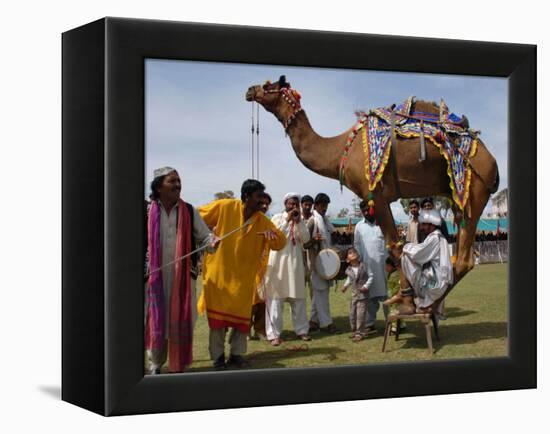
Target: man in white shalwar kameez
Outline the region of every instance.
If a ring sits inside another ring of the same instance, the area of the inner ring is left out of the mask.
[[[422,243],[409,243],[404,246],[401,259],[401,265],[405,275],[415,292],[415,303],[419,312],[430,312],[432,304],[439,299],[453,282],[453,271],[450,248],[446,239],[440,232],[441,218],[438,212],[434,210],[422,210],[419,217],[420,229],[427,236]]]
[[[314,206],[313,217],[308,221],[307,225],[311,238],[309,242],[303,246],[308,249],[309,262],[312,268],[311,273],[312,299],[310,321],[310,331],[321,329],[332,334],[340,332],[333,324],[330,310],[329,293],[330,281],[324,279],[316,272],[314,264],[318,254],[321,250],[332,246],[331,236],[335,229],[326,214],[330,200],[329,196],[324,193],[320,193],[315,197]]]
[[[368,201],[361,201],[360,208],[365,220],[357,223],[354,234],[354,246],[359,253],[361,257],[373,274],[373,281],[369,289],[369,296],[367,306],[366,333],[369,334],[375,332],[375,322],[380,303],[383,303],[387,298],[387,280],[385,268],[385,262],[388,255],[385,243],[385,239],[380,227],[376,222],[374,214],[374,209],[370,206]],[[386,319],[389,312],[389,307],[383,304],[383,311]]]
[[[273,216],[272,221],[276,227],[284,233],[287,239],[287,244],[282,250],[270,252],[266,272],[264,286],[266,306],[266,328],[267,338],[274,347],[280,345],[283,322],[284,302],[288,301],[290,305],[294,330],[299,339],[308,341],[312,339],[308,336],[309,328],[307,317],[305,282],[305,268],[303,258],[303,244],[309,241],[310,237],[309,231],[301,217],[300,208],[300,196],[296,193],[288,193],[284,198],[285,211]]]

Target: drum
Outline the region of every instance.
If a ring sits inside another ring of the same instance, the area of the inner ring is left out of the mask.
[[[315,260],[315,269],[317,273],[322,278],[326,280],[331,280],[336,277],[339,273],[341,265],[340,258],[338,254],[335,250],[331,249],[322,249],[318,254]]]

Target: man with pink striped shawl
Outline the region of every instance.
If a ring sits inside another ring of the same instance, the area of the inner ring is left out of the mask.
[[[151,185],[151,203],[148,215],[148,254],[150,275],[147,283],[146,304],[145,344],[150,364],[149,374],[160,374],[162,366],[169,360],[168,372],[183,372],[192,362],[193,328],[197,316],[196,309],[196,297],[197,259],[195,255],[170,263],[194,250],[197,245],[208,245],[208,251],[213,252],[219,239],[210,231],[195,208],[180,198],[181,180],[176,170],[170,167],[165,167],[154,171],[154,179]]]

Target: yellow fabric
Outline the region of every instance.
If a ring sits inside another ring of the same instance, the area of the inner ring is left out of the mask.
[[[260,263],[260,267],[256,275],[255,284],[256,289],[253,295],[253,305],[264,302],[265,298],[264,289],[264,280],[269,258],[269,253],[270,249],[266,242],[264,248],[261,255]]]
[[[251,218],[251,224],[221,241],[216,253],[205,255],[203,267],[203,289],[198,304],[198,309],[202,315],[206,310],[210,326],[220,327],[226,322],[225,326],[244,325],[249,326],[253,299],[256,288],[256,279],[261,267],[262,253],[266,247],[275,250],[281,250],[286,244],[286,238],[263,213],[258,211]],[[244,206],[240,200],[232,199],[221,199],[199,208],[199,212],[204,221],[210,228],[214,228],[217,235],[221,236],[244,224]],[[272,230],[278,235],[274,240],[268,240],[257,232]]]

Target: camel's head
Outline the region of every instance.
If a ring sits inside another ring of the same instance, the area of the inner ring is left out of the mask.
[[[292,89],[285,76],[281,76],[277,82],[266,81],[263,85],[259,85],[251,86],[246,93],[246,101],[254,101],[261,105],[268,111],[273,113],[283,124],[287,128],[296,115],[302,110],[300,104],[301,95],[296,90]]]

